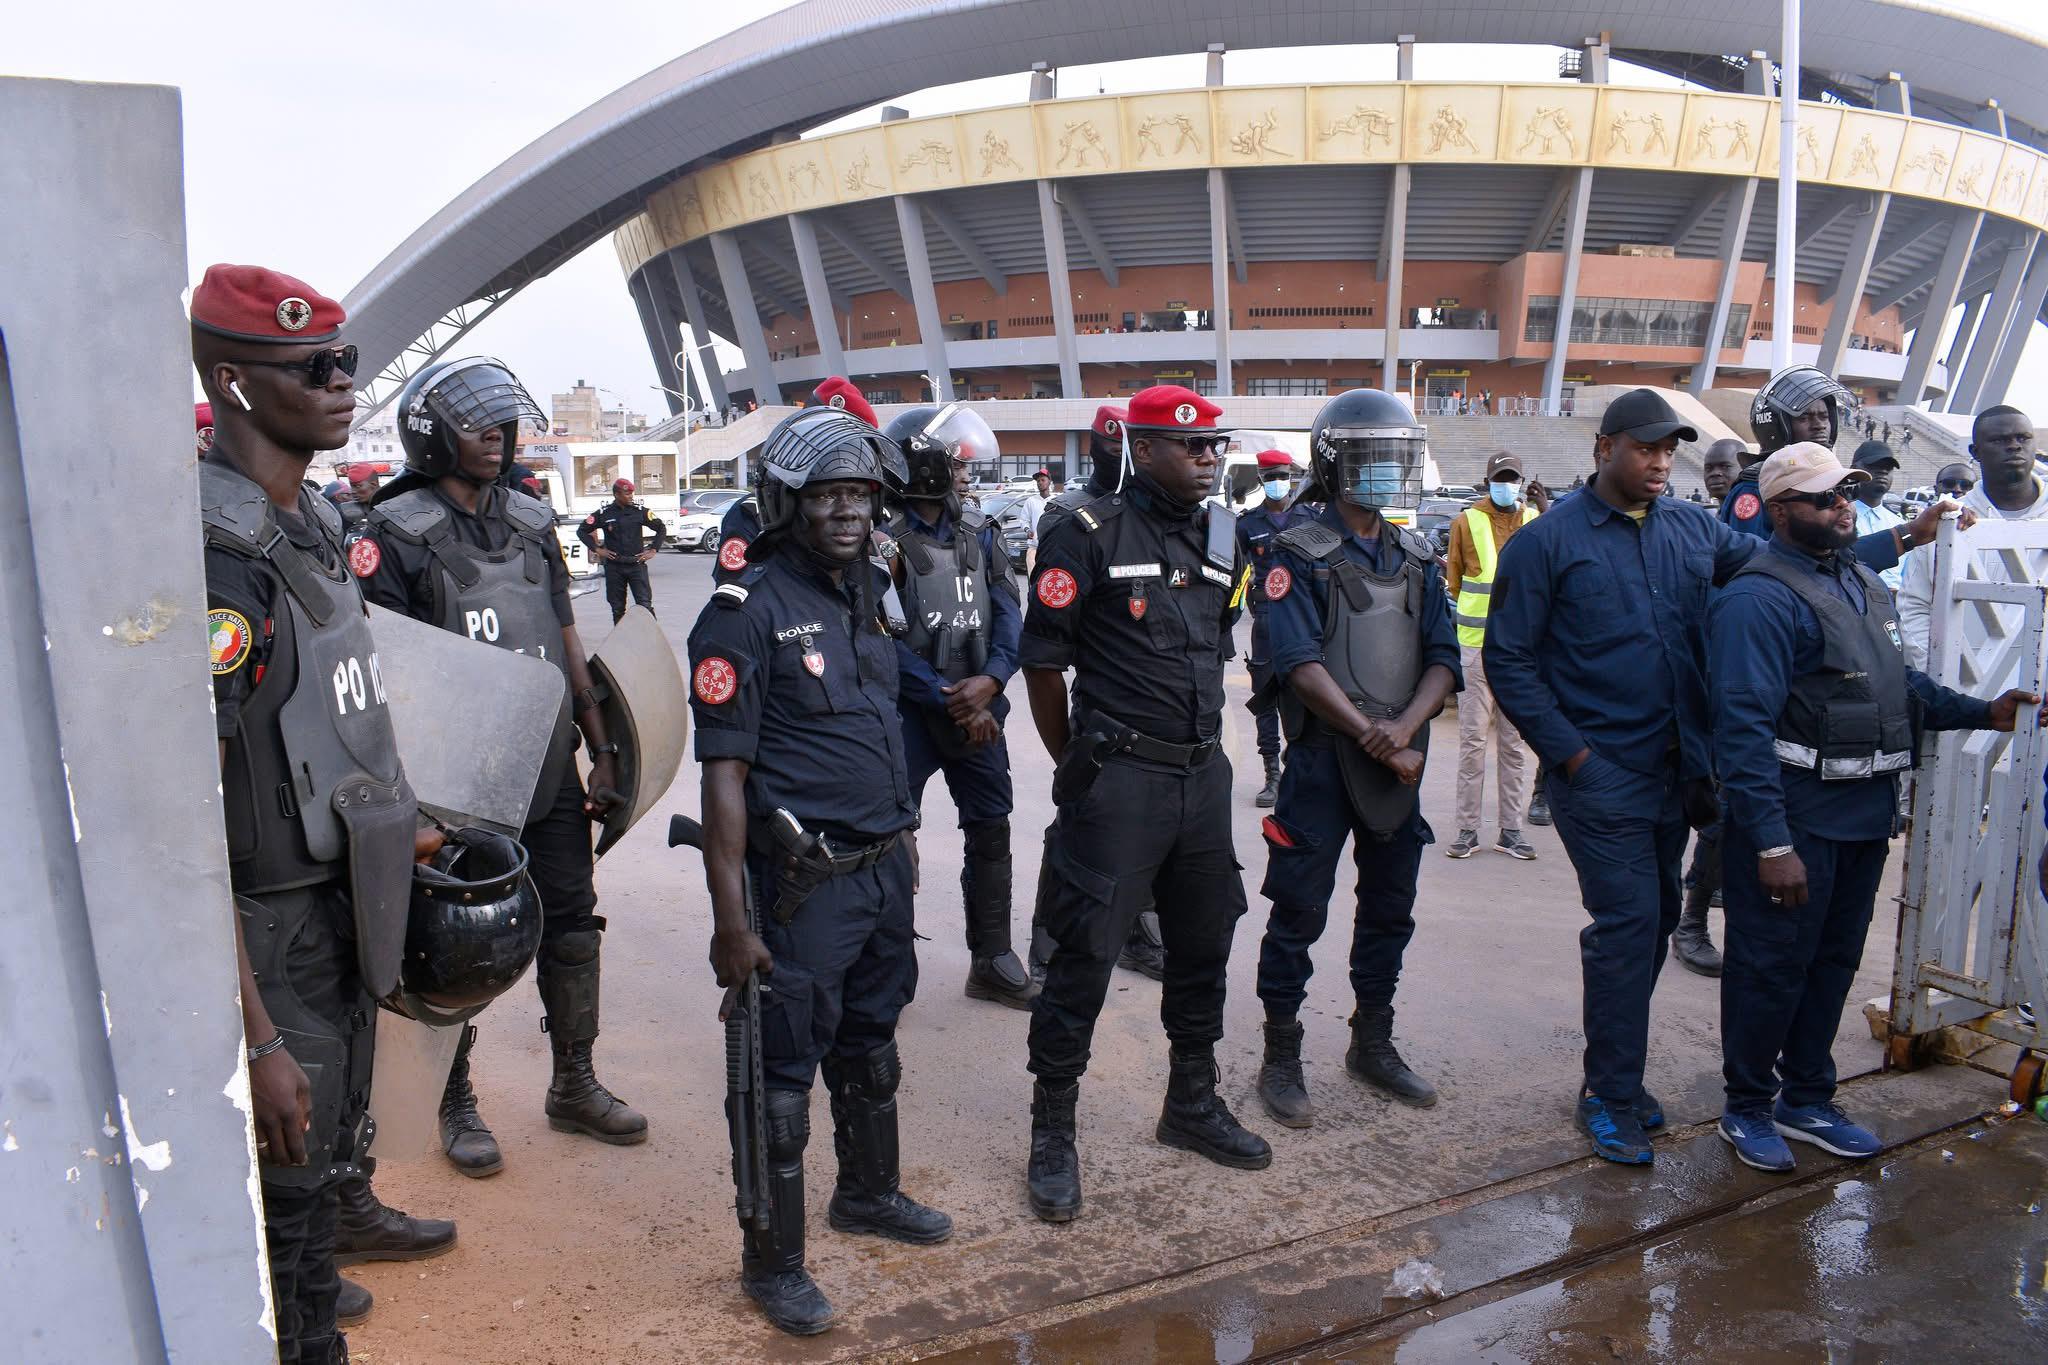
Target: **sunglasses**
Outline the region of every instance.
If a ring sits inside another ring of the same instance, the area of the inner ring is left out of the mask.
[[[1205,452],[1221,453],[1232,438],[1227,435],[1173,435],[1165,438],[1177,441],[1187,447],[1190,452],[1198,455]]]
[[[1851,499],[1853,483],[1845,482],[1831,489],[1818,492],[1797,492],[1782,494],[1776,500],[1785,503],[1799,503],[1818,510],[1828,510]]]
[[[1972,490],[1975,482],[1966,480],[1947,480],[1938,485],[1939,491],[1949,494],[1965,494]]]
[[[256,360],[240,360],[235,363],[268,368],[275,368],[303,373],[309,387],[318,388],[325,387],[331,380],[336,369],[352,377],[356,372],[359,360],[358,346],[349,344],[320,351],[303,361],[287,362]]]

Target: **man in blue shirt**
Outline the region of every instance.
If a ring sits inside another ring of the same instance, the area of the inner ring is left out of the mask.
[[[1573,861],[1591,922],[1581,935],[1586,1051],[1578,1120],[1604,1158],[1636,1165],[1653,1160],[1646,1131],[1662,1125],[1662,1110],[1642,1086],[1651,994],[1681,908],[1679,870],[1688,825],[1712,822],[1705,626],[1708,595],[1764,548],[1764,541],[1734,531],[1694,504],[1664,496],[1676,445],[1695,436],[1655,390],[1637,389],[1614,400],[1602,417],[1594,480],[1513,537],[1502,554],[1483,657],[1496,697],[1538,757],[1560,835]],[[1943,503],[1910,524],[1857,542],[1856,553],[1866,563],[1888,568],[1905,547],[1933,539]]]
[[[1880,578],[1842,552],[1854,541],[1853,489],[1869,479],[1864,469],[1844,469],[1826,446],[1799,442],[1767,460],[1759,484],[1775,535],[1716,598],[1711,611],[1715,756],[1727,805],[1725,878],[1727,919],[1722,1018],[1726,1110],[1718,1129],[1744,1163],[1769,1172],[1794,1169],[1787,1137],[1851,1159],[1873,1156],[1882,1144],[1833,1104],[1836,1076],[1830,1047],[1861,956],[1897,820],[1897,775],[1911,764],[1917,728],[2012,730],[2019,707],[2039,698],[2013,690],[1988,703],[1953,692],[1906,666],[1892,597]]]

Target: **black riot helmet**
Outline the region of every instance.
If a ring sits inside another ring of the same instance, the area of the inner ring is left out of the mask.
[[[874,522],[882,521],[884,491],[900,490],[907,482],[908,472],[901,449],[872,426],[842,410],[824,406],[802,409],[779,422],[762,443],[759,460],[758,496],[762,531],[748,546],[747,558],[762,563],[799,519],[798,492],[808,484],[840,480],[861,480],[875,485]]]
[[[1311,433],[1311,458],[1316,482],[1324,498],[1339,498],[1372,510],[1415,506],[1420,500],[1427,446],[1427,431],[1400,397],[1379,389],[1351,389],[1330,399],[1317,414]],[[1320,501],[1304,491],[1303,499]]]
[[[942,406],[924,405],[909,408],[890,421],[882,434],[901,451],[908,471],[900,495],[910,498],[943,500],[949,514],[958,517],[960,507],[954,484],[955,465],[997,459],[999,451],[995,435],[978,413],[956,402]]]
[[[1818,398],[1827,400],[1830,427],[1822,444],[1834,446],[1855,399],[1844,386],[1815,367],[1801,364],[1788,367],[1772,375],[1758,391],[1751,405],[1750,422],[1763,458],[1792,443],[1789,428],[1791,420],[1802,413]]]
[[[404,956],[396,989],[384,1004],[421,1023],[442,1026],[466,1022],[511,987],[534,961],[540,946],[543,918],[539,896],[529,873],[527,851],[511,838],[482,829],[456,829],[430,863],[415,863]]]
[[[500,478],[515,460],[518,423],[524,419],[545,428],[547,419],[508,367],[495,358],[479,356],[428,365],[410,378],[397,403],[397,424],[409,471],[431,480],[457,472],[457,432],[478,433],[495,426],[504,428]]]

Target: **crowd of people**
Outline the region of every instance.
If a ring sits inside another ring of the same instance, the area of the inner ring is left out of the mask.
[[[804,1171],[814,1081],[825,1080],[838,1170],[826,1217],[835,1230],[927,1246],[951,1236],[952,1219],[901,1188],[899,1016],[918,986],[913,905],[925,789],[942,774],[961,825],[966,997],[1028,1013],[1029,1149],[1019,1154],[1024,1198],[1039,1219],[1065,1223],[1085,1207],[1077,1101],[1115,969],[1159,978],[1166,1053],[1157,1140],[1240,1170],[1269,1167],[1274,1146],[1238,1119],[1219,1081],[1226,971],[1247,898],[1236,860],[1235,776],[1223,740],[1224,675],[1245,610],[1261,769],[1260,1110],[1290,1130],[1317,1122],[1301,1015],[1347,841],[1355,864],[1345,1073],[1401,1104],[1435,1105],[1437,1088],[1395,1043],[1395,1005],[1431,829],[1418,800],[1435,716],[1457,699],[1456,859],[1479,851],[1488,744],[1496,751],[1495,852],[1533,860],[1524,823],[1554,823],[1581,888],[1585,1051],[1576,1122],[1601,1158],[1648,1164],[1664,1110],[1646,1084],[1650,998],[1667,952],[1722,982],[1726,1140],[1751,1167],[1790,1170],[1790,1140],[1861,1158],[1880,1144],[1836,1104],[1831,1046],[1898,822],[1899,786],[1924,728],[2010,728],[2033,696],[1962,697],[1921,673],[1930,603],[1924,554],[1943,517],[2048,517],[2025,415],[1999,406],[1977,417],[1973,488],[1906,521],[1875,516],[1896,461],[1880,446],[1837,461],[1849,396],[1818,370],[1774,374],[1751,409],[1757,449],[1725,440],[1704,452],[1713,511],[1667,494],[1678,447],[1699,438],[1656,390],[1629,391],[1606,408],[1584,485],[1554,496],[1505,450],[1453,525],[1447,561],[1407,524],[1421,494],[1428,432],[1398,395],[1362,388],[1331,397],[1314,421],[1307,469],[1279,450],[1259,454],[1263,500],[1239,517],[1211,498],[1230,431],[1223,406],[1181,386],[1155,386],[1096,413],[1086,486],[1044,501],[1022,591],[991,525],[965,497],[969,469],[998,455],[988,424],[962,404],[912,406],[887,423],[839,376],[765,436],[748,496],[731,507],[685,666],[699,764],[711,969],[755,1041],[759,1084],[731,1094],[741,1288],[785,1332],[825,1331],[835,1312],[807,1270]],[[369,1309],[338,1263],[431,1256],[453,1244],[454,1224],[391,1210],[373,1193],[367,1104],[376,1008],[463,1030],[439,1106],[444,1152],[462,1174],[485,1178],[506,1162],[473,1091],[479,1014],[533,963],[553,1068],[542,1104],[551,1127],[614,1145],[644,1142],[649,1120],[598,1079],[600,947],[591,827],[616,815],[630,773],[575,625],[551,510],[512,478],[514,437],[539,411],[507,366],[482,356],[423,367],[398,400],[405,472],[351,483],[357,526],[302,481],[312,458],[347,441],[356,359],[340,304],[273,270],[214,266],[191,298],[194,358],[209,404],[200,459],[211,653],[257,1146],[282,1360],[345,1361],[343,1326]],[[508,835],[426,814],[399,759],[367,602],[500,651],[543,658],[531,797]],[[1027,953],[1014,946],[1010,681],[1021,673],[1033,735],[1054,765]],[[627,486],[584,533],[635,568],[651,556]],[[1712,904],[1726,907],[1721,949],[1707,930]]]

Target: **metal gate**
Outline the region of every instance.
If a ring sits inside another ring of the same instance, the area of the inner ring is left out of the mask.
[[[1891,1016],[1895,1058],[1914,1035],[1959,1024],[2022,1046],[2042,1046],[2042,1030],[2022,1025],[2014,1008],[2022,1002],[2048,1003],[2048,909],[2036,885],[2036,866],[2043,845],[2042,796],[2048,745],[2032,708],[2024,708],[2013,734],[1961,730],[1927,736],[1915,782],[1905,865]],[[1965,534],[1949,519],[1931,548],[1933,592],[1926,672],[1937,681],[1973,696],[1991,697],[2011,686],[2042,694],[2044,622],[2048,622],[2048,522],[2010,522],[1986,516]]]

